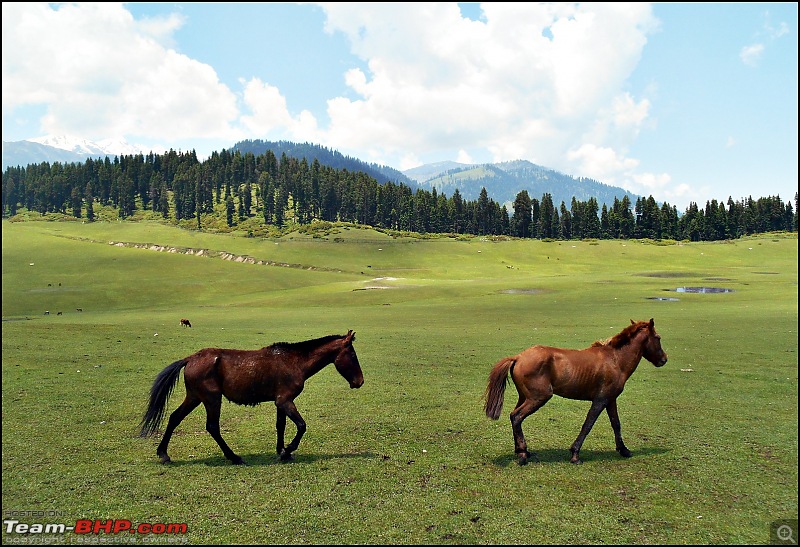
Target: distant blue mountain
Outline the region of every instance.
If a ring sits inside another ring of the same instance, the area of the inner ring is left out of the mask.
[[[29,141],[23,141],[5,142],[2,143],[2,168],[4,172],[9,167],[26,167],[31,164],[39,164],[43,162],[53,163],[57,162],[64,163],[84,163],[91,155],[73,152]]]
[[[358,159],[346,156],[337,151],[331,150],[319,145],[307,143],[302,144],[284,141],[245,140],[235,144],[231,150],[237,150],[243,153],[250,152],[257,156],[266,153],[269,149],[279,161],[284,152],[288,157],[305,158],[310,165],[316,158],[322,165],[336,169],[346,169],[352,172],[363,172],[382,184],[389,182],[406,185],[415,191],[418,187],[416,181],[399,171],[390,167],[371,163],[366,163]]]
[[[106,139],[96,142],[90,141],[79,137],[67,135],[49,135],[24,141],[3,142],[2,153],[2,165],[3,171],[9,167],[25,167],[31,164],[50,163],[83,163],[89,158],[101,159],[148,153],[147,147],[129,144],[123,138]],[[151,153],[162,153],[165,151],[151,151]]]
[[[414,191],[420,188],[428,190],[436,189],[438,193],[451,197],[457,188],[463,199],[476,200],[484,186],[490,198],[501,204],[513,202],[519,192],[525,189],[531,198],[540,200],[548,192],[557,208],[563,201],[569,208],[573,197],[582,202],[594,197],[600,205],[612,206],[615,199],[621,200],[626,194],[633,204],[640,197],[621,188],[611,186],[592,179],[574,177],[522,160],[490,164],[465,164],[449,161],[426,164],[402,172],[387,166],[364,162],[319,145],[281,141],[245,140],[235,144],[229,151],[250,152],[257,156],[271,150],[278,160],[284,154],[290,157],[305,158],[310,164],[316,159],[323,165],[333,168],[365,173],[382,184],[389,182],[406,185]],[[2,169],[45,162],[82,163],[92,157],[102,157],[111,153],[92,153],[71,151],[31,141],[3,142]],[[83,140],[84,150],[101,146]]]
[[[452,161],[442,161],[433,163],[426,164],[403,171],[404,174],[420,183],[428,181],[437,177],[443,173],[451,171],[456,171],[469,169],[477,166],[474,164],[465,164]]]
[[[514,161],[491,164],[469,165],[447,162],[426,165],[405,171],[407,175],[415,177],[422,188],[431,189],[436,188],[437,192],[451,196],[456,188],[465,199],[474,200],[479,197],[481,190],[485,187],[489,196],[499,203],[513,202],[520,191],[526,190],[531,198],[540,200],[545,193],[550,193],[557,208],[563,201],[569,209],[573,196],[582,203],[594,197],[601,208],[604,203],[609,207],[613,205],[615,198],[621,200],[626,194],[632,203],[636,203],[638,196],[618,187],[614,187],[589,178],[577,178],[532,163],[525,160]]]

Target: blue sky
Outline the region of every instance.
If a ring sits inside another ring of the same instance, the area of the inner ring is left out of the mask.
[[[690,203],[777,195],[790,202],[797,191],[798,3],[598,3],[578,4],[500,3],[210,3],[44,4],[3,2],[3,141],[18,141],[50,135],[70,135],[94,141],[119,137],[153,151],[195,149],[201,158],[248,138],[316,143],[357,158],[403,170],[426,163],[448,160],[475,163],[523,159],[576,176],[588,177],[684,208]]]

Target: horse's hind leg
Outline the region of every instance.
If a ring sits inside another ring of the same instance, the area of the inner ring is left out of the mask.
[[[161,440],[157,448],[157,455],[160,459],[161,463],[165,464],[170,462],[171,460],[167,452],[167,448],[173,432],[186,416],[192,412],[200,403],[200,401],[191,397],[188,394],[181,404],[170,416],[168,423]]]
[[[615,443],[616,449],[621,456],[627,458],[633,456],[629,449],[625,445],[621,433],[621,426],[617,408],[616,399],[612,399],[609,403],[606,409],[607,413],[608,414],[615,437]]]
[[[204,401],[204,405],[207,413],[206,429],[222,450],[225,457],[234,464],[240,465],[245,463],[240,456],[236,455],[225,442],[221,435],[219,425],[221,406],[221,394],[210,401]]]
[[[510,416],[515,446],[515,452],[518,458],[518,464],[523,465],[527,464],[530,454],[527,449],[527,443],[522,428],[522,423],[524,419],[535,412],[545,404],[553,396],[550,394],[541,398],[537,399],[524,398],[520,395],[520,401],[517,406],[512,412]]]

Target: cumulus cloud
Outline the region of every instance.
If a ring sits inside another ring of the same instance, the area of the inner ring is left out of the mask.
[[[470,154],[464,149],[459,150],[455,161],[459,163],[467,164],[471,164],[475,163],[472,158]]]
[[[239,113],[235,94],[220,81],[212,68],[177,52],[169,47],[172,35],[184,22],[178,15],[136,22],[122,4],[27,4],[3,3],[3,113],[19,106],[41,104],[46,106],[46,113],[41,120],[41,132],[51,134],[76,134],[91,139],[100,139],[112,135],[135,136],[152,140],[177,140],[198,135],[225,138],[241,136],[235,127]]]
[[[262,77],[242,78],[234,90],[222,83],[212,67],[175,51],[175,33],[187,22],[179,15],[135,20],[122,4],[3,4],[3,105],[4,113],[24,104],[46,105],[41,121],[42,133],[80,135],[91,140],[116,135],[171,142],[201,138],[226,140],[229,144],[248,137],[316,142],[368,161],[407,168],[435,158],[469,163],[525,159],[569,173],[629,187],[636,184],[637,159],[629,157],[630,146],[650,121],[650,98],[633,96],[624,86],[639,62],[647,37],[659,27],[648,3],[483,3],[478,21],[463,16],[457,3],[420,3],[412,9],[401,3],[323,3],[326,31],[345,35],[354,55],[363,60],[363,66],[343,66],[342,77],[350,94],[328,98],[325,125],[308,108],[292,114],[283,91]]]
[[[648,4],[591,4],[482,3],[482,17],[477,22],[463,17],[455,3],[426,4],[412,11],[399,4],[322,4],[327,14],[327,30],[346,34],[355,54],[367,61],[368,73],[356,68],[347,74],[346,83],[358,98],[337,98],[328,102],[330,125],[325,133],[329,142],[369,151],[372,158],[390,158],[412,150],[420,157],[426,153],[483,150],[482,161],[530,160],[574,174],[576,157],[581,157],[583,175],[599,178],[611,172],[610,162],[628,170],[635,160],[624,158],[627,149],[648,120],[650,102],[645,98],[635,98],[623,90],[625,82],[637,65],[649,33],[658,27]]]
[[[294,117],[290,114],[287,106],[286,99],[277,88],[256,78],[243,83],[244,87],[243,104],[251,113],[242,115],[241,122],[247,133],[267,140],[271,138],[280,139],[288,137],[295,140],[313,142],[317,142],[319,138],[319,131],[316,118],[310,111],[304,110]]]

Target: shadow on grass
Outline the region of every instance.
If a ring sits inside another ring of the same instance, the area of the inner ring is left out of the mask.
[[[633,455],[629,458],[623,458],[614,450],[581,450],[580,457],[584,464],[588,464],[594,462],[602,462],[618,460],[620,461],[633,460],[666,453],[668,450],[660,448],[640,448],[637,450],[631,449]],[[541,450],[531,451],[527,465],[562,463],[570,463],[571,454],[568,449],[545,449]],[[493,459],[493,463],[497,466],[502,467],[506,467],[512,464],[517,465],[517,456],[512,452],[499,456]]]
[[[320,461],[361,458],[366,459],[380,458],[381,456],[371,452],[360,452],[358,453],[336,454],[299,454],[295,453],[293,460],[284,462],[280,460],[276,454],[272,453],[259,453],[240,455],[247,466],[291,465],[304,464],[311,464]],[[210,457],[187,460],[177,460],[173,459],[167,466],[172,467],[177,467],[187,465],[204,465],[212,467],[230,466],[234,465],[223,456],[208,456]]]

